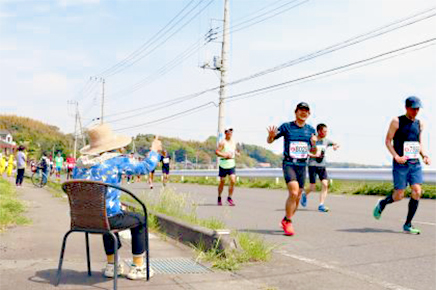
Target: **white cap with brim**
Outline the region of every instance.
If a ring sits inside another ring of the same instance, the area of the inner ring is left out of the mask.
[[[112,130],[108,124],[100,124],[93,127],[88,130],[89,140],[90,138],[90,144],[80,149],[80,153],[92,155],[93,154],[97,154],[125,147],[126,146],[131,143],[132,139],[131,137],[120,135],[115,134]]]

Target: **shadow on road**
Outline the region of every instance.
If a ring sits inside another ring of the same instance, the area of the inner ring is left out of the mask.
[[[59,285],[67,284],[65,285],[80,285],[93,286],[98,289],[106,289],[99,286],[93,285],[96,284],[107,281],[111,280],[113,279],[105,278],[102,274],[102,272],[96,272],[92,271],[92,276],[88,276],[87,271],[77,271],[73,270],[63,269],[61,279]],[[35,283],[43,284],[47,284],[54,285],[57,273],[57,269],[48,269],[46,270],[37,271],[34,276],[29,277],[28,280]]]
[[[197,203],[199,204],[195,204],[198,206],[218,206],[217,203]]]
[[[239,229],[238,232],[256,233],[260,234],[273,235],[284,235],[284,234],[283,230],[271,230],[253,229]]]
[[[344,232],[361,233],[393,233],[398,234],[402,232],[385,229],[370,228],[364,227],[366,228],[360,228],[342,229],[336,231]]]

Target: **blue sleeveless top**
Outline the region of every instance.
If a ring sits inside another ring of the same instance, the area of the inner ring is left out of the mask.
[[[420,132],[420,122],[416,119],[413,121],[408,118],[404,115],[398,117],[399,119],[399,127],[394,136],[393,141],[394,148],[399,156],[403,156],[404,154],[403,150],[405,141],[414,141],[419,142]],[[416,161],[419,159],[408,159]]]

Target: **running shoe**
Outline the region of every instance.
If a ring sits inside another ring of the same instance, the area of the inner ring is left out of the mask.
[[[407,225],[406,224],[403,226],[403,230],[405,233],[418,235],[419,233],[420,235],[420,230],[416,228],[414,228],[411,224]]]
[[[329,208],[322,204],[320,204],[318,208],[319,211],[322,212],[328,212],[329,210]]]
[[[103,274],[104,274],[105,277],[112,278],[115,276],[115,269],[114,264],[112,264],[108,263],[107,265],[106,263],[106,267]],[[118,276],[123,274],[124,269],[122,264],[119,262],[117,266],[117,274]]]
[[[218,197],[218,201],[217,204],[218,206],[222,206],[222,202],[220,197]]]
[[[132,265],[129,272],[126,277],[131,280],[142,280],[147,278],[147,274],[146,265],[138,266]],[[149,267],[150,270],[149,277],[152,277],[154,275],[154,271],[150,268]]]
[[[378,220],[382,217],[381,216],[382,211],[380,205],[380,203],[382,199],[379,199],[379,200],[374,208],[373,213],[374,218]]]
[[[305,192],[306,191],[303,191],[301,200],[300,202],[303,207],[306,207],[307,205],[307,196]]]
[[[229,197],[227,200],[228,205],[231,206],[235,206],[235,204],[232,199],[232,198]]]
[[[294,234],[294,229],[291,221],[286,221],[284,218],[281,223],[281,225],[284,231],[286,236],[293,236]]]

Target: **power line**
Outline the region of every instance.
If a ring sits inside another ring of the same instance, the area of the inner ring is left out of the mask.
[[[139,56],[134,60],[115,70],[109,73],[105,74],[105,78],[110,77],[121,72],[135,64],[151,54],[157,49],[164,44],[177,33],[191,22],[199,15],[209,6],[211,5],[214,0],[210,0],[209,2],[190,18],[180,27],[175,31],[167,37],[144,54]],[[191,9],[188,14],[204,1],[205,0],[201,0],[198,4]],[[176,23],[173,27],[177,24],[182,20],[185,18],[182,18],[181,20]],[[153,42],[153,43],[157,42],[157,40]],[[146,49],[142,50],[145,51]]]
[[[284,82],[253,90],[227,97],[227,99],[233,99],[235,101],[251,97],[287,87],[288,86],[301,81],[311,81],[316,80],[318,76],[326,75],[330,76],[335,74],[342,73],[351,69],[355,69],[376,63],[384,60],[393,58],[408,53],[429,47],[435,45],[436,38],[432,38],[426,40],[393,50],[371,57],[343,65],[327,70],[302,77]],[[161,123],[172,120],[173,117],[183,116],[186,113],[192,113],[203,110],[208,106],[212,104],[217,105],[213,102],[209,102],[202,105],[183,111],[179,112],[176,114],[161,118],[137,125],[125,127],[115,131],[118,131],[141,127],[157,123]],[[395,55],[390,55],[399,52],[403,52],[403,53]],[[387,56],[389,57],[382,60],[378,59]],[[404,52],[404,51],[412,48],[416,49]]]
[[[109,68],[98,74],[99,76],[103,76],[124,65],[130,61],[132,59],[144,51],[152,42],[155,39],[159,38],[159,35],[164,32],[167,28],[169,26],[196,0],[191,0],[188,4],[183,7],[181,11],[180,11],[162,28],[156,33],[148,40],[144,43],[137,49],[129,55],[126,58],[114,65]]]
[[[397,49],[386,52],[375,56],[347,64],[320,72],[309,75],[288,81],[284,82],[257,89],[227,97],[227,99],[231,99],[264,91],[277,88],[296,82],[312,78],[318,76],[326,74],[340,70],[352,67],[364,63],[369,62],[382,57],[398,52],[433,42],[436,40],[436,38],[432,38],[427,40],[416,43]]]
[[[358,44],[365,41],[411,25],[433,17],[436,15],[435,13],[428,15],[424,15],[435,10],[436,8],[433,7],[401,19],[359,35],[317,51],[290,61],[281,64],[269,69],[261,71],[252,75],[227,83],[228,86],[238,84],[255,78],[287,68],[295,65],[339,50],[348,47]],[[209,92],[211,92],[219,89],[221,87],[217,86],[212,88],[196,93],[185,96],[172,100],[163,102],[169,106],[177,104],[197,97]],[[112,116],[134,112],[150,108],[150,106],[143,107],[114,114],[107,116]],[[421,18],[412,20],[412,19],[421,16]],[[160,106],[161,103],[155,104]],[[398,24],[402,25],[396,26]]]
[[[162,122],[162,121],[166,121],[174,119],[178,117],[179,117],[194,113],[197,111],[203,110],[211,105],[218,106],[213,101],[206,103],[187,110],[182,111],[172,115],[160,118],[155,120],[140,124],[132,126],[116,129],[113,131],[121,131],[134,128],[141,127],[145,126]]]
[[[118,92],[111,96],[123,94],[130,94],[138,90],[162,76],[169,72],[182,63],[190,57],[195,53],[203,47],[201,46],[196,48],[198,40],[184,52],[183,52],[174,59],[162,67],[153,74],[148,76],[130,87],[130,88],[122,90]],[[286,3],[267,12],[235,25],[234,27],[244,24],[260,17],[268,14],[283,7],[297,1],[293,0],[288,3]],[[251,24],[247,26],[237,30],[238,31],[249,27],[256,24],[264,21],[270,18],[283,13],[306,2],[310,0],[306,0],[280,12],[261,20]],[[257,11],[249,15],[255,14],[268,8],[275,5],[274,2],[272,5],[268,5]],[[283,2],[283,0],[280,0],[275,3]],[[197,48],[194,50],[192,49]]]

